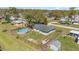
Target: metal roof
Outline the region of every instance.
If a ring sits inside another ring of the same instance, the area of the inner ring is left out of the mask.
[[[53,46],[54,44],[54,46],[59,48],[61,44],[60,41],[56,40],[52,40],[51,45]]]
[[[70,33],[79,34],[79,31],[73,30],[71,30]]]
[[[48,26],[43,24],[35,24],[34,29],[41,31],[45,33],[47,33],[53,30],[55,30],[55,29],[52,25]]]

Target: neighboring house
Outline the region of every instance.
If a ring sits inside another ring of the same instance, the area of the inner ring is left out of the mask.
[[[68,21],[71,21],[71,19],[67,16],[63,17],[61,17],[60,22],[60,23],[64,24]]]
[[[68,18],[61,18],[60,21],[60,23],[64,24],[67,20],[68,22]]]
[[[4,17],[5,16],[0,16],[0,19],[3,19]]]
[[[5,21],[4,16],[0,16],[0,22],[1,22]]]
[[[75,19],[79,19],[79,15],[77,13],[76,15],[72,15],[72,18]]]
[[[72,24],[79,24],[79,20],[75,19],[76,20],[72,20]]]
[[[15,27],[20,28],[27,26],[27,21],[24,19],[20,18],[16,19],[17,18],[12,18],[11,21],[11,25],[12,23]]]
[[[75,39],[76,37],[75,41],[78,45],[79,43],[79,31],[73,30],[71,30],[69,34],[69,35],[74,37]]]
[[[15,20],[11,21],[11,24],[16,24],[25,23],[23,24],[27,23],[25,19],[17,19],[19,20]]]
[[[44,35],[48,35],[53,32],[55,31],[55,29],[52,25],[48,26],[43,24],[35,24],[34,26],[34,30]]]
[[[72,15],[72,23],[75,24],[79,24],[79,15]]]
[[[60,41],[55,39],[56,40],[52,40],[49,45],[50,49],[54,51],[59,51],[61,48],[61,42]]]
[[[16,18],[12,16],[10,18],[11,21],[16,20]]]
[[[71,30],[69,33],[69,35],[75,37],[79,37],[79,31],[75,30]]]
[[[53,15],[52,17],[48,17],[48,20],[54,20],[55,18]]]

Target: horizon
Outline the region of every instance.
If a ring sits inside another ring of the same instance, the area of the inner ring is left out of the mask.
[[[70,7],[17,7],[15,8],[22,9],[35,9],[48,10],[69,10]],[[76,7],[75,10],[79,10],[79,7]]]
[[[48,10],[69,10],[71,8],[69,7],[16,7],[14,8],[21,9],[35,9]],[[1,9],[5,9],[10,7],[0,7]],[[76,7],[75,10],[79,10],[79,7]]]

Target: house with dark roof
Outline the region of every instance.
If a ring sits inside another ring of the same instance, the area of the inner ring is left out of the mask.
[[[56,30],[55,29],[52,25],[49,25],[39,24],[35,24],[33,28],[34,28],[34,30],[44,35],[48,35]]]

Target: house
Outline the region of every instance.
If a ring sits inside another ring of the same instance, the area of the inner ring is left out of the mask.
[[[27,21],[24,19],[20,18],[16,19],[14,17],[14,20],[11,20],[11,25],[12,23],[15,27],[20,28],[27,26]]]
[[[69,34],[69,35],[74,37],[75,39],[75,41],[78,45],[79,43],[79,31],[73,30],[71,30]]]
[[[4,17],[5,16],[0,16],[0,19],[3,19]]]
[[[72,19],[79,19],[79,15],[77,13],[76,15],[72,15]]]
[[[79,37],[75,39],[75,41],[78,45],[79,44]]]
[[[17,19],[19,20],[15,20],[11,21],[11,24],[17,24],[24,23],[25,25],[26,21],[25,19]]]
[[[72,23],[75,24],[79,24],[79,15],[72,15]]]
[[[77,38],[78,36],[79,38],[79,31],[75,30],[71,30],[69,33],[69,35]]]
[[[59,40],[55,39],[56,40],[52,40],[49,45],[50,49],[54,51],[59,51],[61,47],[61,42]]]
[[[77,13],[76,15],[72,15],[72,24],[79,24],[79,15]]]
[[[12,16],[10,18],[11,21],[16,20],[16,18]]]
[[[52,25],[47,25],[49,26],[42,24],[35,24],[33,28],[34,28],[34,31],[36,31],[44,35],[48,35],[56,30],[55,29]]]
[[[55,18],[53,15],[52,17],[48,17],[48,20],[54,20]]]
[[[66,21],[68,21],[68,18],[64,18],[64,17],[60,19],[60,23],[65,24]]]
[[[64,24],[68,21],[71,21],[71,19],[67,16],[63,17],[61,17],[59,22],[62,24]]]
[[[79,20],[75,19],[76,20],[72,20],[72,24],[79,24]]]

